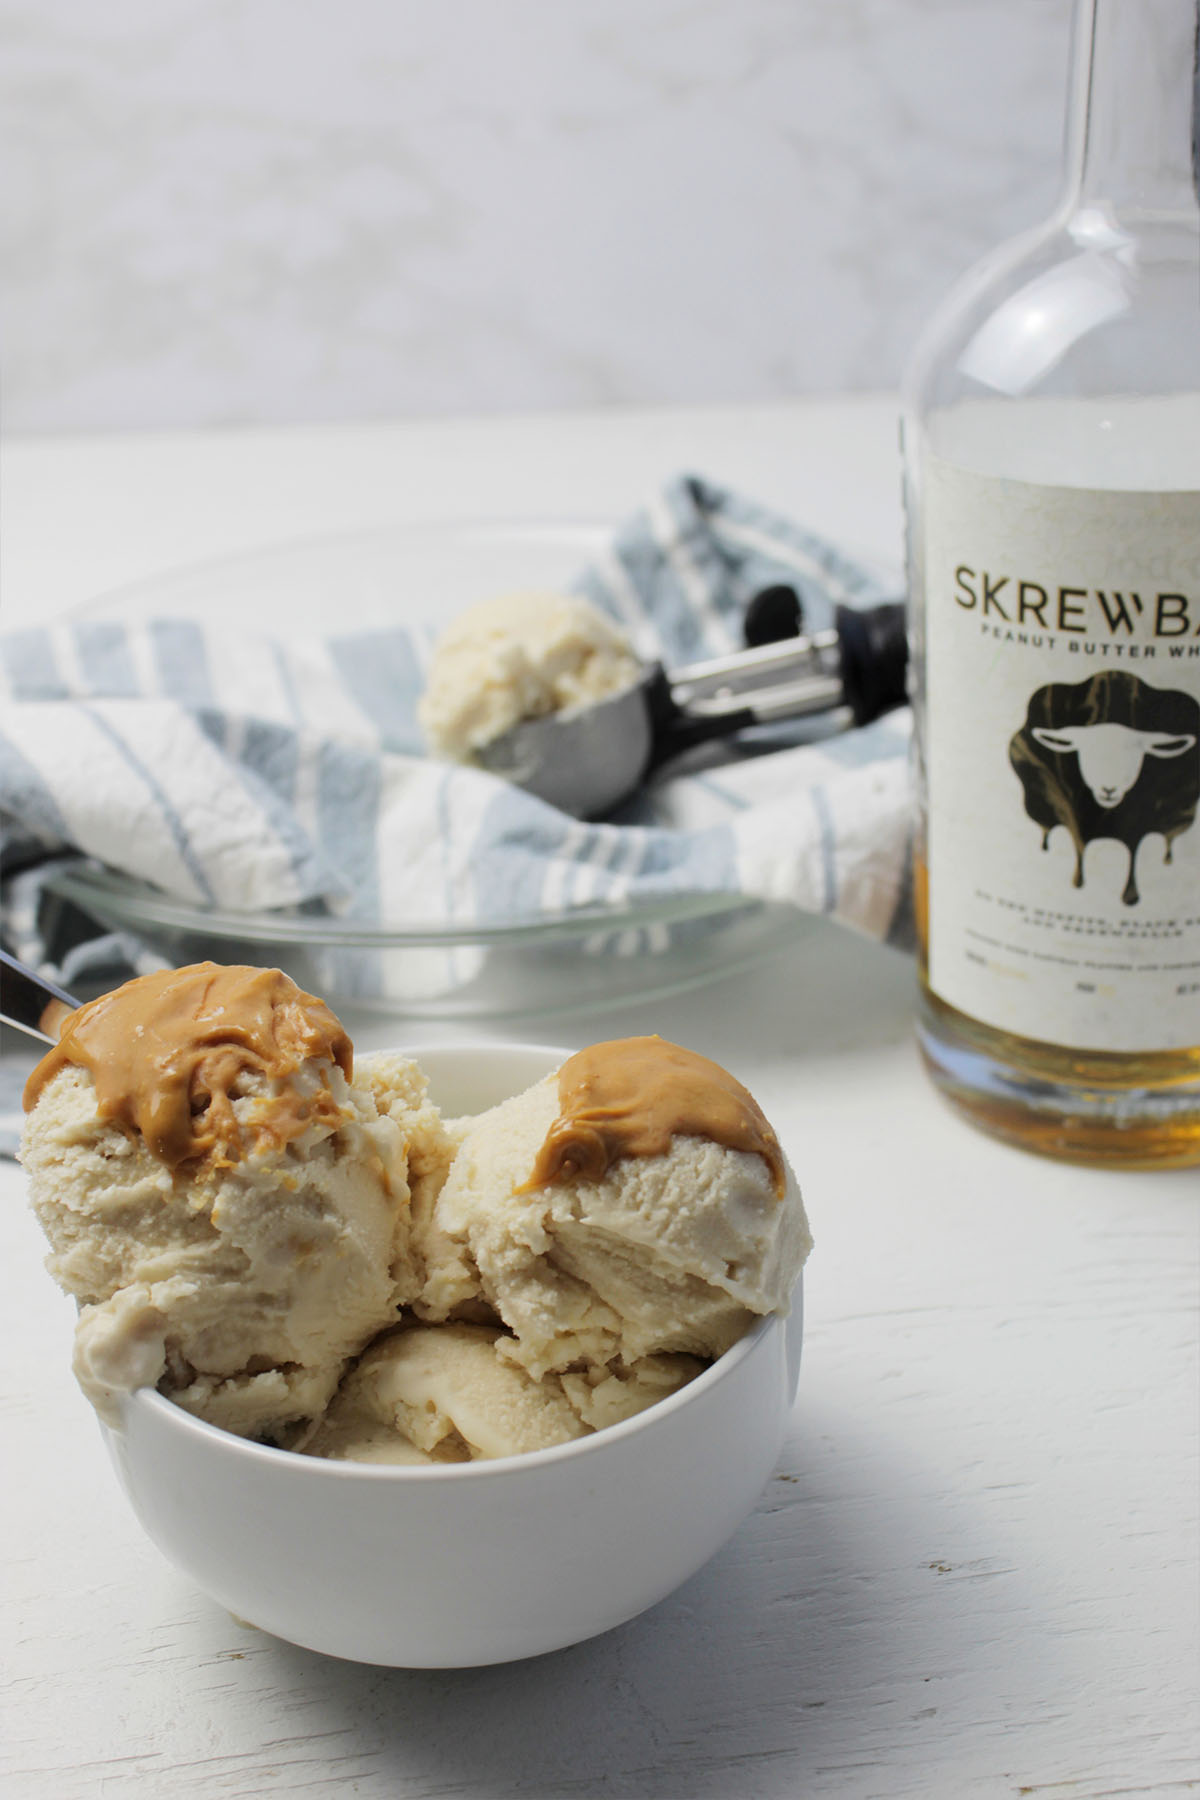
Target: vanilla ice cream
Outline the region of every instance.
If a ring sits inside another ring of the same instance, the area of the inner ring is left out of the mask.
[[[317,1429],[302,1445],[306,1453],[332,1459],[405,1464],[477,1460],[516,1455],[565,1443],[633,1416],[692,1380],[706,1364],[686,1355],[649,1357],[630,1368],[596,1377],[594,1370],[536,1379],[504,1352],[509,1336],[497,1327],[463,1322],[439,1325],[410,1324],[386,1333],[363,1354],[346,1377]]]
[[[407,1172],[409,1149],[429,1126],[422,1078],[394,1069],[389,1110],[381,1112],[369,1087],[353,1081],[350,1042],[333,1014],[278,971],[201,965],[142,978],[78,1011],[31,1078],[22,1153],[32,1203],[50,1243],[49,1269],[80,1304],[73,1363],[82,1387],[106,1422],[118,1423],[122,1395],[140,1385],[156,1385],[174,1401],[231,1431],[270,1439],[322,1413],[349,1359],[394,1319],[414,1288]]]
[[[523,721],[592,704],[630,687],[643,673],[642,664],[622,631],[590,602],[576,596],[521,591],[486,600],[455,618],[438,641],[418,708],[419,721],[432,753],[451,761],[470,762],[484,746]]]
[[[474,1118],[443,1119],[415,1062],[391,1051],[358,1059],[334,1014],[278,971],[204,964],[144,977],[74,1012],[29,1081],[22,1152],[32,1203],[50,1242],[49,1269],[79,1304],[73,1366],[103,1420],[119,1427],[122,1397],[144,1385],[231,1432],[330,1458],[399,1463],[462,1461],[513,1455],[568,1442],[631,1417],[692,1379],[764,1313],[785,1311],[811,1242],[798,1186],[773,1130],[749,1093],[719,1064],[653,1036],[592,1045],[535,1086]]]
[[[469,1122],[433,1210],[436,1244],[416,1308],[427,1319],[453,1318],[482,1295],[511,1333],[498,1347],[536,1378],[563,1371],[625,1369],[663,1351],[713,1358],[731,1346],[756,1315],[783,1310],[812,1243],[799,1189],[771,1128],[750,1095],[719,1065],[655,1037],[591,1046],[542,1082]]]

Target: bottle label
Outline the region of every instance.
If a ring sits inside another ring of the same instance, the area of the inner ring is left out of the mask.
[[[988,1025],[1047,1043],[1105,1052],[1190,1048],[1200,1038],[1200,493],[1092,491],[983,476],[931,458],[924,464],[925,694],[920,701],[927,786],[930,986],[947,1004]]]

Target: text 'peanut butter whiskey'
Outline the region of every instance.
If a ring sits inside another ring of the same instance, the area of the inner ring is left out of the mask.
[[[1066,193],[1050,221],[987,258],[960,283],[920,343],[906,381],[904,434],[918,814],[916,882],[921,974],[919,1041],[934,1081],[979,1124],[1026,1147],[1082,1161],[1139,1167],[1200,1162],[1200,179],[1198,0],[1077,0]]]

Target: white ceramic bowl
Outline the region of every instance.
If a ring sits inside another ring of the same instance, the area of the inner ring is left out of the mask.
[[[442,1467],[393,1467],[325,1461],[252,1444],[198,1420],[147,1388],[128,1400],[122,1431],[103,1431],[117,1474],[144,1529],[166,1557],[235,1615],[293,1643],[346,1659],[393,1666],[451,1667],[511,1661],[571,1644],[616,1626],[656,1603],[701,1567],[751,1510],[778,1457],[798,1379],[802,1331],[800,1285],[788,1318],[765,1318],[695,1381],[647,1411],[592,1437],[524,1456]],[[569,1051],[496,1045],[412,1051],[429,1074],[433,1095],[449,1114],[481,1110],[549,1073]]]

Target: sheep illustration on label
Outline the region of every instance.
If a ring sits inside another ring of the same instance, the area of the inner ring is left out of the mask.
[[[1124,843],[1129,853],[1129,871],[1121,899],[1130,906],[1139,903],[1136,868],[1139,847],[1147,834],[1160,833],[1166,842],[1165,862],[1172,863],[1174,840],[1193,825],[1200,800],[1200,702],[1184,691],[1158,688],[1127,672],[1106,670],[1081,683],[1049,683],[1030,694],[1025,722],[1009,743],[1009,760],[1023,787],[1026,813],[1043,830],[1042,849],[1046,849],[1057,825],[1067,829],[1075,849],[1074,887],[1084,886],[1084,848],[1095,839],[1108,838]]]

